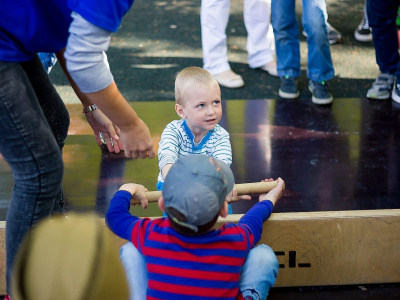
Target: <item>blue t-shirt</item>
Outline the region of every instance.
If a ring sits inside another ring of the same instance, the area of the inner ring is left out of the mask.
[[[58,52],[66,46],[69,34],[68,29],[72,21],[71,12],[75,11],[88,21],[97,26],[112,32],[115,32],[119,27],[123,17],[130,8],[134,0],[115,0],[111,1],[103,0],[0,0],[0,61],[19,62],[27,61],[32,59],[34,54],[40,52]]]

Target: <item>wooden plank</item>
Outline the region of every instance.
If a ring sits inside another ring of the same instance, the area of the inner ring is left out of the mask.
[[[275,287],[313,286],[384,283],[400,282],[400,209],[389,210],[340,211],[332,212],[286,213],[274,213],[264,225],[264,231],[260,242],[267,244],[273,248],[276,253],[281,266]],[[0,222],[0,295],[5,293],[5,222]],[[227,219],[219,219],[219,225],[229,222],[237,222],[242,215],[230,215]],[[116,236],[116,243],[122,245],[125,241]]]

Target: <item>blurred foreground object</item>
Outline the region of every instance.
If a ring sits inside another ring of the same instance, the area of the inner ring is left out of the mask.
[[[46,300],[72,300],[85,299],[89,300],[116,299],[129,299],[129,292],[124,271],[119,259],[119,249],[115,244],[111,234],[96,214],[73,214],[66,217],[58,217],[42,222],[28,234],[18,253],[12,280],[12,300],[23,300],[37,299]]]

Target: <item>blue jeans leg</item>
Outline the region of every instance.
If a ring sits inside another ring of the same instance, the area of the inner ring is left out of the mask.
[[[367,11],[369,23],[372,29],[373,41],[375,50],[376,60],[377,63],[381,72],[384,73],[396,74],[397,77],[400,78],[400,62],[398,48],[398,43],[396,22],[398,7],[398,1],[390,0],[367,0]]]
[[[130,300],[139,300],[146,299],[148,275],[144,258],[130,241],[121,247],[120,252],[120,258],[123,266],[125,270],[130,290]]]
[[[299,30],[295,10],[295,0],[271,0],[271,8],[272,22],[276,46],[277,68],[279,77],[285,76],[300,77],[300,55]]]
[[[327,21],[326,12],[326,4],[325,0],[303,0],[303,10],[302,21],[304,29],[307,34],[307,45],[308,49],[307,68],[307,77],[314,81],[323,81],[328,80],[334,77],[334,70],[332,62],[326,22]]]
[[[308,50],[307,69],[307,75],[309,79],[316,81],[328,80],[334,77],[334,72],[327,33],[326,18],[326,5],[325,0],[303,0],[303,11],[302,20],[303,26],[308,36],[307,41]],[[272,20],[276,45],[277,67],[279,76],[291,76],[296,77],[300,76],[300,54],[299,31],[295,10],[295,0],[272,0],[271,4]]]
[[[275,283],[279,268],[279,264],[274,252],[268,245],[261,244],[251,250],[242,269],[240,280],[240,291],[245,299],[260,300],[266,300],[269,290]]]
[[[25,235],[33,225],[56,210],[63,211],[63,195],[61,186],[63,174],[62,148],[68,131],[69,121],[69,114],[51,82],[41,63],[40,59],[36,56],[34,60],[23,63],[16,63],[0,62],[0,152],[11,168],[14,180],[14,184],[11,198],[6,217],[6,292],[10,294],[10,282],[12,266],[20,244]]]

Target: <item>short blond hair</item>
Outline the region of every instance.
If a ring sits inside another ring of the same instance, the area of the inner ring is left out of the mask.
[[[191,66],[184,69],[177,74],[175,81],[175,97],[176,103],[181,105],[184,101],[187,92],[200,87],[210,87],[219,83],[215,79],[209,72],[202,68],[198,67]]]

